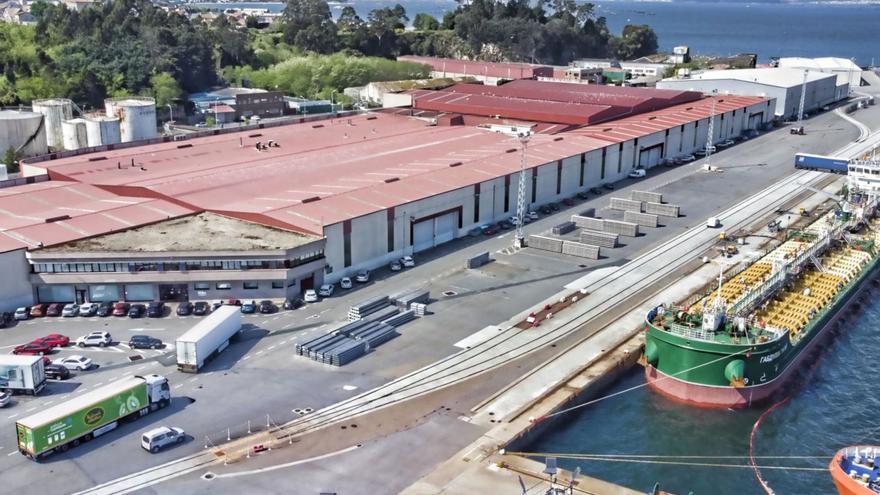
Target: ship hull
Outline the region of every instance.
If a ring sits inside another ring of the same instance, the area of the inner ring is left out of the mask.
[[[867,488],[865,485],[858,482],[853,479],[842,469],[841,464],[844,454],[844,449],[836,453],[829,464],[829,470],[839,495],[876,495],[876,493]],[[868,447],[872,449],[877,447]]]
[[[792,345],[786,336],[774,345],[740,345],[712,346],[668,334],[650,326],[646,335],[646,349],[650,348],[656,357],[657,367],[649,359],[645,372],[646,380],[650,388],[673,400],[695,406],[710,408],[743,408],[765,401],[788,382],[796,373],[818,343],[825,340],[830,331],[856,302],[859,294],[877,269],[879,262],[875,259],[844,292],[839,299],[826,309],[800,342]],[[742,368],[745,372],[746,386],[734,387],[725,378],[724,368],[737,360],[742,361]]]

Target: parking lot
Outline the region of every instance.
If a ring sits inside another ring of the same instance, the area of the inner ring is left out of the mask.
[[[772,133],[721,152],[712,159],[725,172],[709,174],[699,171],[702,163],[651,170],[646,178],[624,181],[613,191],[605,191],[526,226],[526,234],[544,232],[585,206],[596,208],[598,217],[614,218],[606,207],[612,196],[624,197],[631,188],[661,191],[669,202],[681,205],[683,215],[624,243],[624,247],[603,251],[603,258],[593,261],[534,250],[512,251],[512,230],[489,236],[465,237],[415,257],[418,265],[392,274],[387,268],[373,272],[370,282],[345,290],[337,287],[334,296],[295,310],[243,316],[242,335],[199,374],[187,374],[176,371],[173,341],[203,317],[175,315],[171,306],[162,318],[92,317],[43,317],[20,322],[0,331],[0,352],[10,352],[15,346],[51,333],[61,333],[74,339],[94,331],[109,331],[114,343],[105,347],[64,347],[51,354],[51,359],[78,354],[91,358],[98,367],[85,371],[75,371],[69,380],[51,383],[38,397],[15,396],[11,405],[0,410],[0,472],[9,491],[37,487],[40,492],[59,493],[84,489],[101,482],[137,471],[269,425],[278,424],[357,394],[457,351],[456,344],[487,326],[506,320],[594,268],[624,263],[651,245],[674,235],[716,211],[790,173],[793,151],[830,151],[851,140],[856,131],[828,114],[816,118],[811,125],[823,126],[804,138]],[[172,405],[69,452],[51,456],[42,467],[18,454],[13,424],[15,420],[126,376],[155,373],[168,377],[173,397]],[[417,288],[431,290],[430,315],[400,327],[401,336],[341,369],[294,356],[293,344],[318,336],[345,321],[349,305],[372,297],[403,292]],[[154,455],[140,449],[138,435],[159,425],[180,426],[189,434],[187,442]],[[162,339],[166,347],[154,350],[130,349],[125,342],[138,333]],[[464,258],[488,250],[496,260],[475,271],[463,269]]]

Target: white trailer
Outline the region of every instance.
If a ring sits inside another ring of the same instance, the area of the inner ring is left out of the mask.
[[[46,383],[45,371],[42,356],[18,355],[13,355],[0,355],[0,390],[7,390],[13,392],[21,392],[35,395],[43,389]]]
[[[204,365],[206,361],[223,351],[229,344],[231,338],[241,330],[241,315],[240,310],[237,306],[225,305],[219,307],[208,316],[176,340],[177,363],[179,371],[197,373]]]

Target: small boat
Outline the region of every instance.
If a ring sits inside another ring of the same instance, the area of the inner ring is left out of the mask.
[[[880,446],[855,446],[845,448],[837,452],[830,463],[829,468],[834,482],[840,495],[876,495],[880,494],[880,450]]]

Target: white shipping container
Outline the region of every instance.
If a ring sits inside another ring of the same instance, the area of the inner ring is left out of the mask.
[[[46,382],[45,371],[42,356],[15,355],[9,354],[9,355],[0,354],[0,389],[8,389],[17,392],[22,392],[35,395],[41,391],[44,387]]]
[[[178,338],[176,342],[177,362],[179,371],[197,373],[204,365],[207,360],[224,350],[229,344],[230,339],[238,333],[241,328],[241,315],[239,306],[225,305],[219,307],[187,332]]]

